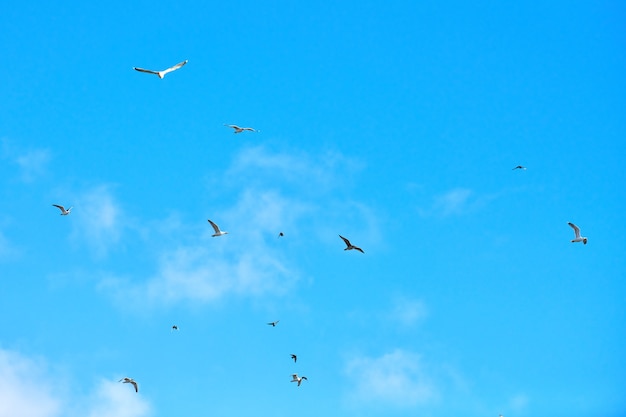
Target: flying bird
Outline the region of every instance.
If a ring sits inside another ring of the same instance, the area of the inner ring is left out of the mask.
[[[51,205],[58,208],[61,210],[61,214],[59,215],[69,215],[73,207],[70,207],[67,209],[63,206],[55,204]]]
[[[356,246],[352,245],[348,239],[340,235],[339,236],[345,243],[347,247],[343,249],[346,250],[356,250],[362,252],[360,253],[364,253],[364,251],[360,248]]]
[[[277,321],[267,323],[267,324],[273,326],[271,327],[275,327],[278,322],[279,322],[279,320],[275,320]]]
[[[512,169],[513,170],[519,169],[523,170],[526,170],[527,168],[521,165],[519,165]]]
[[[580,232],[580,228],[574,224],[568,221],[568,225],[573,229],[575,234],[575,238],[570,241],[573,243],[578,242],[582,242],[585,246],[587,243],[587,237],[585,237],[581,236]]]
[[[291,357],[294,361],[294,363],[297,362],[297,355],[293,354],[291,354]]]
[[[163,79],[165,75],[169,73],[179,69],[183,66],[189,61],[187,60],[184,61],[179,63],[171,67],[161,71],[157,71],[146,69],[135,67],[132,68],[137,71],[142,72],[153,74],[157,74],[160,79]]]
[[[284,233],[282,232],[281,231],[278,235],[279,238],[284,236]]]
[[[216,233],[212,235],[212,237],[216,237],[224,235],[230,233],[226,231],[221,231],[217,225],[213,222],[210,220],[207,221],[211,224],[215,232]]]
[[[237,134],[242,132],[245,131],[259,132],[259,131],[253,128],[249,127],[240,127],[236,125],[229,125],[225,124],[223,125],[234,129],[234,134]]]
[[[138,392],[138,386],[136,382],[131,378],[125,377],[121,379],[117,382],[129,383],[133,385],[135,389],[136,392]]]
[[[298,375],[296,374],[292,374],[292,380],[289,382],[297,382],[297,386],[301,386],[300,385],[302,381],[303,380],[308,380],[306,376],[298,377]]]
[[[174,330],[178,331],[179,329],[177,325],[173,325],[171,329],[173,332]]]

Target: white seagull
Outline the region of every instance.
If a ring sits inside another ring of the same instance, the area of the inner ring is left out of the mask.
[[[298,377],[298,375],[296,374],[292,374],[292,380],[289,382],[297,382],[297,386],[301,386],[300,385],[302,381],[303,380],[308,380],[306,376]]]
[[[580,228],[574,224],[568,221],[568,225],[573,229],[575,234],[575,238],[571,241],[572,243],[581,242],[585,245],[587,244],[587,237],[585,237],[581,236],[580,232]]]
[[[213,222],[210,220],[207,221],[211,224],[215,232],[216,233],[212,235],[212,237],[216,237],[224,235],[230,233],[226,231],[221,231],[217,225]]]
[[[521,165],[519,165],[515,167],[511,170],[521,169],[522,170],[526,170],[527,168]]]
[[[137,71],[142,72],[153,74],[157,74],[160,79],[163,79],[165,75],[176,70],[181,68],[183,66],[189,61],[187,60],[184,61],[179,63],[171,67],[161,71],[157,71],[146,69],[135,67],[132,68]]]
[[[117,382],[129,383],[133,385],[135,389],[136,392],[138,392],[138,386],[136,382],[131,378],[125,377],[121,379]]]
[[[253,128],[249,127],[240,127],[236,125],[229,125],[225,124],[223,125],[234,129],[234,131],[233,133],[237,134],[242,132],[245,131],[259,132],[259,131]]]
[[[70,207],[67,209],[63,206],[55,204],[51,205],[58,208],[61,210],[61,215],[69,215],[73,207]]]
[[[360,253],[364,253],[364,251],[360,248],[356,246],[352,245],[348,239],[340,235],[339,236],[345,243],[347,247],[343,249],[346,250],[356,250],[362,252]]]

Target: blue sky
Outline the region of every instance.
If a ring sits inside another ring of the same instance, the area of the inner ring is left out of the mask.
[[[0,71],[0,192],[5,203],[0,211],[0,416],[50,417],[264,416],[523,416],[626,416],[626,318],[625,169],[626,99],[625,6],[619,2],[371,1],[319,2],[307,6],[292,2],[112,2],[93,4],[81,2],[10,4],[0,14],[2,64]],[[189,64],[163,78],[133,71],[133,67],[163,69],[185,59]],[[589,244],[569,243],[574,234],[566,222],[578,223]],[[261,131],[234,135],[224,124],[251,126]],[[340,233],[366,252],[344,251]],[[214,239],[207,218],[230,233]],[[139,383],[139,393],[117,380],[128,375]],[[61,216],[52,203],[75,207],[70,216]],[[300,387],[290,381],[292,372],[309,377]]]

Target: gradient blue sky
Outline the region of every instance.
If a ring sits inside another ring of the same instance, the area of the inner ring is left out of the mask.
[[[626,153],[626,6],[620,1],[567,2],[431,1],[319,1],[309,5],[282,1],[70,2],[10,3],[0,15],[0,192],[4,203],[0,213],[0,417],[333,416],[489,416],[614,417],[626,415],[626,228],[624,224],[626,171],[622,161]],[[188,65],[162,79],[131,70],[134,66],[163,69],[187,58]],[[573,245],[569,221],[579,224],[590,243]],[[235,135],[224,123],[255,127],[261,132]],[[366,252],[346,251],[338,233],[349,238]],[[230,234],[212,239],[209,217]],[[139,394],[117,380],[127,375],[139,382]],[[63,218],[51,203],[75,207],[71,215]],[[299,387],[289,381],[294,371],[309,378]]]

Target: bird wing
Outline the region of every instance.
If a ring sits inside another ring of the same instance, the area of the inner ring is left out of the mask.
[[[306,376],[302,376],[301,379],[308,380]]]
[[[354,249],[361,252],[361,253],[365,253],[364,252],[361,248],[354,246],[353,245],[353,249]]]
[[[251,131],[255,132],[257,131],[253,128],[249,127],[244,127],[246,128],[242,128],[242,130]]]
[[[340,235],[338,236],[344,241],[347,246],[348,247],[352,246],[349,240],[346,238]]]
[[[579,227],[574,224],[570,222],[568,222],[568,225],[573,228],[574,232],[575,232],[575,236],[576,238],[580,238],[580,231]]]
[[[55,204],[51,205],[58,208],[63,212],[65,212],[66,211],[64,207],[60,205]]]
[[[188,61],[189,60],[185,60],[185,61],[179,63],[167,69],[162,71],[163,75],[176,70],[180,68],[185,65]]]
[[[134,387],[136,392],[138,392],[138,386],[136,382],[132,380],[130,382]]]
[[[211,225],[213,228],[215,232],[215,233],[219,233],[220,231],[219,227],[213,222],[210,220],[207,221],[211,224]]]
[[[153,74],[157,74],[158,76],[158,71],[157,71],[146,69],[135,67],[132,68],[137,71],[142,72]]]

